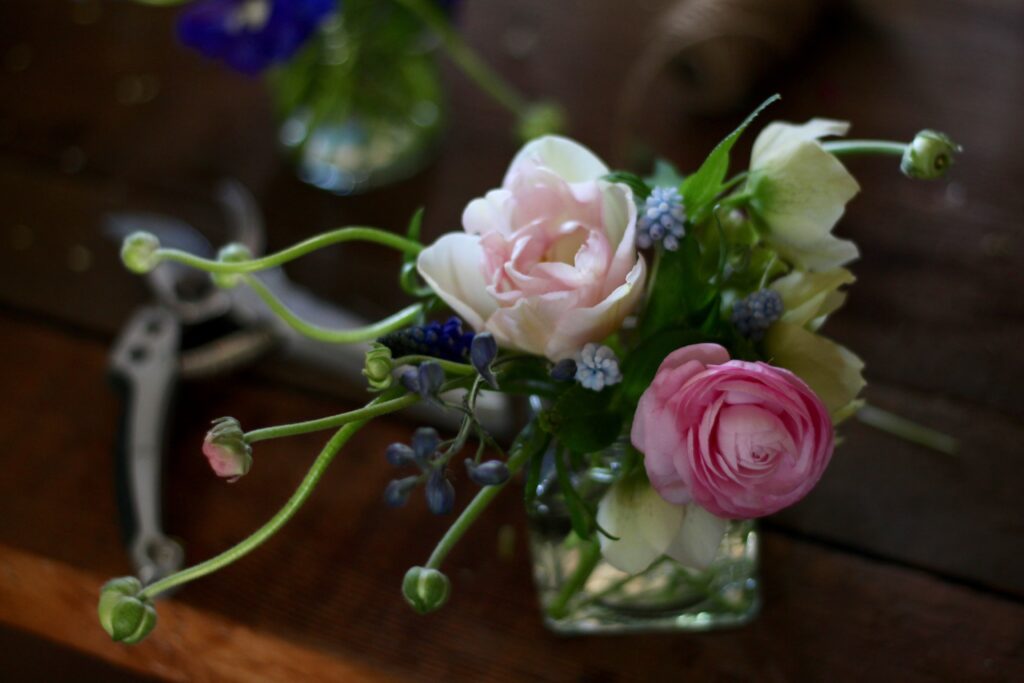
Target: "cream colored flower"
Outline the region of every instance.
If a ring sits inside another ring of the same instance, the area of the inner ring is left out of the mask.
[[[782,297],[785,311],[780,319],[769,328],[764,341],[765,349],[771,363],[790,370],[806,382],[824,402],[836,423],[853,412],[858,405],[854,403],[866,383],[861,374],[865,364],[848,349],[816,333],[827,317],[841,306],[846,295],[838,289],[855,281],[853,274],[841,267],[833,270],[817,273],[796,271],[770,284]]]
[[[616,330],[642,299],[646,265],[635,249],[636,208],[630,187],[601,179],[609,170],[590,150],[566,138],[547,136],[527,144],[513,160],[502,186],[471,202],[463,212],[464,233],[448,233],[421,253],[417,262],[419,272],[432,289],[475,330],[491,332],[501,347],[542,355],[556,361],[572,356],[588,342],[597,342]]]
[[[824,270],[844,265],[858,257],[858,249],[852,241],[836,238],[831,231],[844,212],[845,204],[860,190],[857,182],[836,157],[823,149],[818,138],[833,135],[844,135],[849,127],[848,123],[825,119],[813,119],[805,124],[772,123],[763,130],[754,143],[751,159],[748,189],[753,195],[751,207],[768,228],[767,240],[788,260],[801,269]]]
[[[609,489],[599,503],[597,515],[597,524],[619,540],[613,540],[599,533],[602,554],[607,562],[618,569],[631,574],[642,572],[661,556],[667,556],[685,566],[700,569],[706,569],[716,556],[727,526],[727,520],[716,517],[696,504],[676,505],[665,501],[645,479],[619,481]]]

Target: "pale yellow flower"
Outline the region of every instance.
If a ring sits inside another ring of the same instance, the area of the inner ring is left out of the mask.
[[[780,319],[770,327],[765,337],[764,344],[771,363],[790,370],[806,382],[827,406],[836,424],[854,412],[860,404],[857,397],[866,383],[861,374],[865,364],[848,349],[816,333],[827,317],[841,306],[846,294],[838,289],[855,281],[853,274],[841,267],[833,270],[817,273],[796,271],[770,284],[782,297],[785,311]]]

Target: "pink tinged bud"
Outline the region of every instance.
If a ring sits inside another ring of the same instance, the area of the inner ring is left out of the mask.
[[[229,483],[235,482],[249,471],[252,465],[251,446],[245,441],[244,434],[237,420],[229,416],[213,421],[214,425],[205,437],[202,450],[215,474],[220,477],[227,479]]]

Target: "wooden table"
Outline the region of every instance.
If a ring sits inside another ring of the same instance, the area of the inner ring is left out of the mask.
[[[300,185],[277,155],[269,106],[260,84],[223,71],[172,44],[172,12],[121,3],[9,0],[0,6],[0,251],[7,266],[0,271],[0,371],[6,390],[0,423],[0,678],[6,680],[407,680],[440,681],[857,680],[932,681],[1024,680],[1024,506],[1020,493],[1024,464],[1023,245],[1024,163],[1024,8],[1011,0],[863,0],[831,11],[797,61],[776,71],[750,99],[777,90],[785,96],[771,116],[800,121],[816,114],[849,118],[861,137],[908,138],[923,125],[949,131],[967,150],[948,183],[910,183],[886,160],[857,160],[852,166],[864,189],[840,227],[863,251],[849,304],[829,332],[867,360],[870,401],[957,436],[964,444],[958,456],[939,456],[852,424],[824,481],[806,501],[767,523],[764,538],[765,613],[748,628],[712,634],[563,639],[545,632],[534,604],[520,502],[507,493],[448,560],[455,591],[447,609],[425,619],[411,614],[397,590],[406,567],[423,562],[445,525],[417,502],[398,512],[380,506],[380,494],[392,473],[381,457],[386,444],[406,438],[411,425],[398,419],[381,421],[360,433],[289,527],[245,561],[185,589],[160,605],[161,628],[136,649],[110,643],[95,621],[95,595],[102,580],[130,571],[117,534],[111,460],[118,405],[105,383],[106,355],[115,331],[146,295],[141,283],[121,270],[99,227],[106,212],[128,209],[173,213],[214,235],[224,227],[210,188],[226,175],[245,181],[264,205],[273,248],[334,225],[366,222],[398,228],[418,205],[426,205],[429,236],[457,227],[463,203],[496,184],[517,145],[506,133],[509,120],[453,71],[446,73],[454,117],[440,158],[426,173],[383,192],[345,200]],[[182,386],[170,439],[166,523],[196,560],[233,544],[274,512],[317,452],[319,437],[261,444],[253,474],[231,488],[211,477],[197,451],[208,419],[230,413],[249,426],[298,420],[351,408],[343,393],[280,377],[270,368]],[[465,3],[462,29],[490,60],[528,93],[562,96],[578,138],[608,157],[614,153],[614,99],[661,3],[517,1]],[[369,316],[401,301],[387,277],[394,263],[374,250],[354,248],[319,255],[290,272],[304,284]],[[711,118],[659,111],[657,93],[632,128],[683,168],[692,167],[743,113]],[[503,560],[494,539],[505,524],[514,529],[518,554]]]

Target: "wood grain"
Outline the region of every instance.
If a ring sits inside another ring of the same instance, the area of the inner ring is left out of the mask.
[[[806,501],[773,520],[765,536],[767,605],[763,618],[744,631],[707,636],[565,641],[549,636],[539,624],[523,552],[512,563],[498,560],[492,540],[501,524],[512,524],[523,550],[520,504],[508,495],[450,560],[457,591],[449,609],[432,619],[413,619],[396,591],[406,565],[422,561],[445,526],[415,500],[406,511],[383,510],[378,497],[392,474],[379,457],[388,441],[406,438],[410,424],[392,420],[361,433],[290,528],[242,564],[180,593],[182,619],[253,629],[269,642],[311,650],[314,661],[417,680],[644,680],[685,676],[721,680],[1021,680],[1024,573],[1024,458],[1024,355],[1024,246],[1024,143],[1018,131],[1024,108],[1024,7],[1013,0],[854,0],[834,4],[797,60],[773,73],[750,98],[782,92],[771,117],[800,121],[816,114],[850,119],[858,136],[907,138],[925,124],[952,133],[967,149],[944,184],[903,180],[892,160],[858,159],[850,163],[863,188],[837,230],[862,248],[849,303],[826,331],[866,359],[871,402],[957,436],[964,446],[956,457],[938,456],[852,424],[824,481]],[[178,215],[218,241],[226,228],[212,188],[223,177],[241,178],[261,200],[274,248],[338,224],[367,223],[400,229],[416,207],[425,205],[428,237],[457,227],[465,201],[496,185],[516,148],[507,117],[452,69],[446,70],[453,115],[443,151],[426,173],[383,192],[343,199],[302,186],[276,151],[269,102],[260,82],[239,77],[173,45],[173,11],[91,0],[8,0],[0,4],[0,276],[0,369],[7,389],[0,420],[0,543],[82,581],[128,572],[116,529],[110,458],[118,407],[104,386],[104,347],[146,291],[122,269],[101,225],[109,211],[148,211]],[[523,0],[463,4],[461,30],[486,58],[529,94],[563,99],[576,137],[619,165],[655,150],[690,169],[746,112],[712,118],[685,115],[665,92],[651,92],[633,122],[616,117],[622,80],[645,43],[647,26],[669,0],[560,2]],[[344,391],[297,392],[287,387],[314,385],[278,369],[181,387],[167,473],[167,523],[198,559],[234,543],[273,512],[320,444],[320,437],[260,445],[254,475],[230,488],[211,478],[196,453],[207,420],[229,412],[253,427],[345,410]],[[395,263],[377,249],[345,247],[307,259],[290,273],[305,285],[365,315],[378,315],[404,301],[390,274]],[[147,667],[109,656],[75,626],[61,642],[135,671]],[[4,620],[28,630],[35,616],[7,611]],[[735,155],[742,164],[752,139],[743,139]]]
[[[160,602],[160,636],[133,647],[112,642],[101,629],[96,628],[95,601],[98,587],[107,579],[0,544],[0,620],[41,637],[109,661],[125,669],[171,681],[285,681],[321,679],[372,683],[397,680],[376,668],[354,665],[284,641],[256,633],[252,629],[173,602]]]
[[[849,118],[859,136],[907,138],[923,124],[953,132],[966,149],[947,183],[914,183],[901,178],[892,160],[860,159],[850,162],[864,189],[837,230],[857,240],[863,253],[848,305],[826,330],[866,360],[871,401],[957,436],[965,446],[957,459],[945,459],[860,428],[850,427],[839,459],[811,500],[777,520],[787,528],[1024,596],[1024,501],[1009,482],[1021,481],[1024,365],[1018,348],[1024,336],[1024,304],[1018,294],[1024,284],[1024,196],[1015,187],[1024,170],[1024,150],[1017,129],[1023,110],[1024,12],[1018,3],[963,0],[859,0],[831,10],[800,58],[774,75],[751,100],[776,89],[785,96],[770,115],[798,121],[816,114]],[[382,193],[342,199],[300,185],[274,150],[274,126],[262,87],[176,47],[171,38],[174,12],[121,3],[86,3],[93,13],[64,0],[13,0],[0,6],[0,46],[9,68],[0,71],[0,180],[5,206],[0,253],[14,265],[0,270],[0,303],[109,339],[146,293],[140,282],[117,267],[115,247],[100,231],[106,213],[127,210],[170,213],[194,224],[217,241],[225,222],[213,199],[213,182],[226,175],[240,178],[256,192],[266,212],[272,245],[280,246],[329,226],[365,222],[398,229],[417,206],[425,205],[428,236],[456,227],[464,202],[496,184],[515,149],[506,117],[455,72],[447,72],[454,116],[441,157],[425,174]],[[643,45],[643,27],[666,1],[577,5],[528,1],[465,6],[462,31],[499,68],[530,94],[559,94],[571,114],[573,133],[604,155],[615,151],[617,85]],[[378,315],[403,301],[392,278],[394,259],[377,248],[344,247],[305,260],[290,273],[314,290],[366,315]],[[743,114],[713,118],[683,116],[654,92],[631,125],[637,143],[657,150],[684,168],[692,167]],[[159,84],[153,99],[126,102],[124,92],[140,80]],[[745,139],[736,155],[742,161],[751,141]]]
[[[0,339],[0,373],[22,389],[19,402],[0,417],[0,621],[134,670],[162,677],[227,679],[230,672],[266,671],[267,680],[294,680],[293,675],[313,671],[323,679],[344,668],[416,681],[499,681],[784,680],[1010,681],[1024,676],[1024,605],[914,570],[830,549],[771,530],[764,533],[765,612],[751,627],[719,634],[565,639],[546,632],[536,606],[525,547],[522,505],[515,494],[505,494],[452,554],[445,568],[455,584],[452,600],[444,610],[426,619],[413,615],[398,591],[405,568],[422,562],[446,525],[416,499],[405,509],[389,510],[380,504],[381,491],[394,472],[382,459],[386,444],[408,437],[409,425],[396,420],[379,421],[359,434],[326,476],[313,498],[284,531],[242,562],[187,587],[159,607],[161,623],[149,644],[135,650],[110,645],[93,618],[94,595],[103,579],[130,571],[117,537],[110,473],[115,399],[101,387],[104,352],[102,344],[8,319]],[[209,474],[199,450],[205,418],[230,411],[254,427],[270,419],[298,419],[346,409],[331,399],[282,389],[254,377],[184,387],[167,470],[167,523],[170,532],[183,539],[193,562],[221,551],[272,514],[304,471],[322,437],[259,444],[251,475],[230,487]],[[512,561],[500,559],[495,540],[500,527],[511,524],[519,552]],[[459,501],[471,491],[459,481]]]

